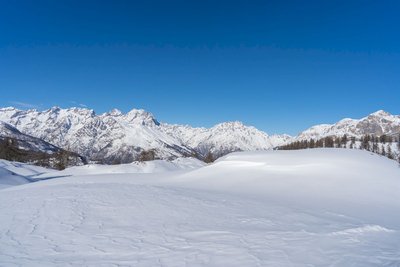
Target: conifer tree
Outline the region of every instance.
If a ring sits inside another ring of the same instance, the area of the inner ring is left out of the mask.
[[[214,157],[211,152],[208,152],[204,160],[204,162],[209,163],[215,162],[213,161],[215,160]]]
[[[351,148],[354,148],[355,147],[355,143],[356,139],[353,135],[351,138]]]
[[[385,146],[382,146],[381,155],[386,156]]]
[[[320,148],[324,146],[324,144],[323,139],[319,139],[318,141],[317,139],[316,146],[318,148]]]
[[[378,145],[375,141],[372,146],[372,152],[377,153],[378,153]]]
[[[329,148],[333,148],[334,146],[334,142],[332,137],[325,137],[324,143],[325,145],[325,147]]]
[[[315,143],[314,139],[311,139],[309,143],[309,148],[314,148],[315,147]]]
[[[336,137],[335,140],[335,144],[337,148],[341,148],[341,139],[338,137]]]
[[[400,133],[398,136],[397,145],[399,154],[400,154]],[[399,156],[399,157],[400,157],[400,156]]]
[[[391,146],[392,145],[388,144],[387,151],[387,156],[389,159],[393,159],[392,150],[391,151]]]
[[[344,148],[346,148],[348,139],[346,134],[344,134],[341,139],[341,143]]]

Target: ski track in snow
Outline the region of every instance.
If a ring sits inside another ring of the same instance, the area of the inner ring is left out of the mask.
[[[400,227],[390,227],[382,221],[382,225],[361,217],[305,206],[296,207],[289,205],[282,205],[254,194],[242,194],[222,188],[203,188],[198,180],[189,180],[190,185],[177,182],[184,177],[189,178],[199,173],[205,178],[207,172],[216,174],[230,166],[236,160],[240,163],[233,172],[255,168],[268,173],[273,166],[277,166],[276,172],[281,173],[282,166],[272,161],[262,165],[256,158],[263,154],[244,154],[238,153],[220,160],[214,165],[185,173],[177,172],[138,175],[134,174],[112,174],[69,177],[37,182],[0,190],[0,266],[400,266]],[[292,163],[296,166],[307,163],[307,153],[285,152],[292,157],[301,156],[298,161]],[[358,155],[370,158],[370,154],[357,151]],[[223,177],[224,183],[236,177]],[[338,158],[355,155],[339,154]],[[392,164],[388,160],[382,159],[382,163]],[[314,153],[319,158],[321,153]],[[398,218],[392,217],[394,223]],[[339,207],[345,211],[347,207]]]

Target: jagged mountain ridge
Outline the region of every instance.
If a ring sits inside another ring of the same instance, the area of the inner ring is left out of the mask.
[[[62,109],[58,107],[54,107],[45,111],[29,110],[18,110],[14,108],[10,108],[0,109],[0,120],[7,122],[23,132],[45,140],[65,149],[78,153],[90,159],[97,160],[103,160],[108,163],[117,163],[133,161],[135,156],[143,150],[158,148],[158,156],[161,158],[172,158],[184,155],[185,153],[190,154],[191,150],[182,146],[173,138],[158,130],[159,123],[155,119],[153,115],[143,110],[133,110],[125,114],[117,110],[113,110],[109,112],[98,115],[92,110],[81,108],[76,108]]]
[[[58,147],[78,153],[90,159],[101,160],[105,163],[117,163],[130,162],[137,159],[141,152],[145,150],[155,150],[157,158],[170,159],[184,156],[197,155],[203,158],[210,152],[216,157],[235,151],[268,150],[298,140],[319,139],[328,136],[340,136],[345,135],[359,137],[366,134],[380,135],[385,134],[393,135],[400,132],[400,116],[390,114],[381,110],[373,113],[361,119],[344,119],[334,124],[323,124],[314,126],[302,132],[294,138],[288,135],[269,135],[251,126],[246,126],[239,122],[229,122],[221,123],[209,128],[162,123],[158,122],[152,114],[144,110],[134,109],[125,114],[117,109],[98,115],[92,110],[83,108],[72,108],[64,109],[57,107],[42,111],[32,110],[19,110],[15,108],[0,108],[0,120],[7,123],[21,133],[41,139]]]
[[[0,109],[0,120],[12,125],[22,132],[44,140],[62,148],[73,151],[93,160],[101,160],[106,163],[115,163],[130,162],[136,159],[142,151],[154,149],[158,158],[167,159],[193,155],[205,156],[209,151],[215,156],[220,156],[234,151],[245,150],[263,150],[270,149],[287,141],[290,137],[286,135],[269,136],[253,127],[246,126],[239,122],[229,122],[219,124],[209,129],[178,125],[172,125],[158,122],[152,114],[143,110],[134,109],[125,114],[115,109],[109,112],[98,115],[92,110],[81,108],[75,108],[63,109],[56,107],[43,111],[31,110],[19,110],[11,107]]]
[[[196,128],[189,126],[163,124],[164,131],[171,135],[175,135],[183,144],[193,149],[202,156],[204,156],[209,152],[218,157],[233,151],[235,151],[269,150],[281,144],[283,144],[292,138],[288,135],[269,135],[264,132],[259,130],[252,126],[246,126],[240,122],[237,121],[233,122],[227,122],[218,124],[210,128],[206,128],[202,127]]]
[[[341,136],[346,135],[359,138],[366,134],[370,135],[379,136],[383,134],[390,135],[395,135],[400,133],[400,115],[394,115],[382,110],[380,110],[360,119],[351,119],[349,118],[343,119],[336,123],[332,124],[324,124],[316,125],[302,132],[294,139],[295,141],[308,140],[312,139],[317,140],[329,136]]]

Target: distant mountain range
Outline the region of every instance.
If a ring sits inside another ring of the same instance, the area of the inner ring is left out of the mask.
[[[392,115],[384,111],[379,111],[359,120],[351,119],[345,119],[331,125],[325,124],[314,126],[302,132],[298,136],[294,137],[285,134],[281,135],[270,135],[251,126],[244,125],[240,122],[225,122],[210,128],[197,128],[186,125],[174,125],[160,122],[150,113],[143,110],[134,109],[125,114],[116,109],[102,114],[96,114],[93,110],[82,108],[72,108],[64,109],[57,107],[42,111],[34,110],[20,110],[12,107],[0,108],[0,119],[1,123],[0,137],[15,136],[26,141],[24,146],[45,151],[50,151],[59,148],[77,153],[91,160],[107,163],[124,163],[137,160],[144,151],[153,151],[156,158],[165,159],[172,159],[180,157],[195,156],[204,159],[210,155],[214,158],[235,151],[268,150],[297,140],[316,139],[328,136],[346,135],[360,137],[365,134],[372,134],[376,135],[400,133],[400,116]]]
[[[360,138],[361,136],[369,134],[370,135],[380,136],[384,134],[387,135],[396,135],[400,133],[400,116],[391,114],[382,110],[380,110],[360,119],[352,119],[346,118],[334,124],[322,124],[314,126],[300,133],[294,140],[308,140],[312,138],[316,140],[328,136],[341,136],[346,135]]]

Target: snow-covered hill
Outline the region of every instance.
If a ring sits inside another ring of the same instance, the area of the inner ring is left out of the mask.
[[[104,173],[85,175],[78,173],[69,177],[47,180],[0,190],[0,266],[215,266],[398,266],[400,262],[400,198],[400,170],[395,162],[383,157],[360,150],[330,149],[311,149],[291,151],[245,152],[230,154],[207,166],[188,171],[138,174],[128,173],[111,173],[104,169]]]
[[[328,136],[342,136],[345,134],[349,136],[353,136],[359,138],[366,134],[378,136],[383,134],[390,135],[395,135],[400,133],[400,115],[393,115],[381,110],[380,110],[360,119],[344,119],[334,124],[323,124],[314,126],[300,133],[294,140],[310,140],[311,138],[315,140]]]
[[[10,171],[5,168],[0,166],[0,189],[7,188],[7,187],[19,185],[24,184],[30,182],[23,177]]]
[[[104,114],[96,115],[93,110],[78,108],[63,109],[56,107],[43,111],[31,110],[20,110],[12,108],[0,108],[0,120],[12,125],[22,132],[44,140],[62,148],[73,151],[94,160],[100,160],[109,163],[131,162],[139,157],[141,152],[147,150],[155,150],[157,158],[169,159],[196,154],[202,156],[209,152],[217,156],[225,154],[229,152],[241,150],[259,150],[272,149],[276,144],[281,144],[290,138],[289,136],[269,136],[265,133],[252,127],[245,126],[240,122],[223,123],[209,129],[203,128],[194,128],[187,126],[160,124],[151,113],[141,110],[134,109],[125,114],[117,110],[113,110]]]
[[[29,179],[34,176],[43,174],[47,172],[51,172],[52,170],[41,167],[23,163],[17,162],[12,162],[5,160],[0,160],[0,189],[13,186],[29,183],[33,180]]]
[[[54,170],[39,174],[32,177],[35,180],[47,179],[49,178],[70,176],[83,175],[112,174],[147,173],[161,173],[173,171],[184,171],[193,170],[205,166],[205,163],[195,158],[178,158],[171,161],[163,160],[157,160],[141,162],[136,161],[131,163],[126,164],[110,165],[90,164],[82,166],[77,166],[66,168],[65,170],[59,171]]]

